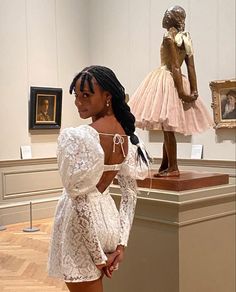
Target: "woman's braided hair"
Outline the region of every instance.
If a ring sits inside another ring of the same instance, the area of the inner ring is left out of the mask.
[[[145,156],[139,144],[139,140],[135,133],[135,119],[134,115],[130,112],[130,108],[125,101],[125,89],[121,84],[112,70],[108,68],[103,66],[94,65],[85,68],[79,73],[75,76],[70,86],[69,91],[71,95],[75,89],[75,87],[77,80],[81,79],[80,88],[82,92],[86,81],[91,92],[94,93],[92,78],[96,79],[97,82],[102,89],[109,92],[112,97],[111,102],[113,111],[116,118],[123,128],[125,132],[130,138],[131,143],[137,146],[138,150],[138,156],[147,164],[149,158],[147,154]]]

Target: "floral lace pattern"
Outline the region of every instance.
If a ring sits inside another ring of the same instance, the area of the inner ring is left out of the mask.
[[[137,198],[136,193],[137,195],[136,186],[136,180],[129,176],[125,176],[120,174],[117,175],[118,182],[120,186],[122,195],[120,205],[120,233],[119,244],[126,246],[128,241],[129,235],[133,220],[135,209]]]
[[[102,275],[95,265],[105,263],[107,258],[106,253],[114,251],[118,244],[127,245],[129,234],[132,224],[136,202],[136,183],[133,170],[137,168],[135,156],[135,146],[129,144],[129,152],[117,176],[121,188],[122,196],[120,204],[119,213],[116,207],[114,201],[108,192],[101,193],[95,188],[104,170],[104,153],[100,144],[99,135],[92,127],[85,125],[77,128],[70,128],[63,130],[58,139],[58,162],[59,170],[64,188],[63,193],[59,200],[56,210],[54,223],[51,240],[48,264],[49,275],[62,278],[67,282],[74,282],[91,281],[97,279]],[[138,177],[147,175],[147,167],[138,172]]]
[[[78,216],[78,227],[81,234],[82,234],[83,240],[90,254],[92,259],[95,264],[102,264],[106,262],[107,258],[102,248],[95,229],[95,225],[92,214],[90,206],[90,203],[87,195],[82,195],[84,196],[78,196],[76,199],[75,208],[77,212]]]

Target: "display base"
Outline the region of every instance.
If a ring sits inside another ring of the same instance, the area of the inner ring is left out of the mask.
[[[112,281],[105,281],[105,290],[115,292],[125,291],[134,292],[154,291],[181,292],[235,292],[235,265],[236,227],[235,208],[236,204],[235,185],[232,183],[208,187],[211,183],[218,184],[227,182],[227,176],[209,173],[181,172],[181,176],[177,178],[153,178],[155,184],[159,189],[141,188],[137,198],[137,204],[126,260],[122,263],[122,267]],[[179,183],[185,190],[189,183],[192,189],[183,191],[161,190],[165,183],[170,185]],[[121,191],[118,185],[110,187],[110,192],[119,208],[121,196]],[[129,281],[126,280],[129,274]],[[203,187],[204,182],[207,187]]]
[[[137,183],[139,187],[143,187],[148,188],[150,187],[154,189],[160,189],[176,191],[181,191],[201,188],[220,185],[229,183],[229,176],[225,174],[207,173],[201,172],[185,171],[181,171],[179,177],[154,177],[155,170],[151,174],[151,176],[144,180],[138,180]]]
[[[157,171],[152,171],[150,176],[143,180],[137,180],[137,184],[139,187],[155,189],[159,189],[175,191],[181,191],[195,189],[220,185],[227,184],[229,183],[229,175],[223,174],[212,173],[202,172],[184,171],[180,171],[180,177],[154,177],[154,173]],[[117,180],[115,180],[114,183],[117,184]]]

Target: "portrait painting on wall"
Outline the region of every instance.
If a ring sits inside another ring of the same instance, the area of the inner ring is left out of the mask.
[[[210,87],[212,91],[212,105],[214,114],[215,128],[220,128],[224,127],[231,128],[236,127],[236,79],[231,79],[229,80],[219,80],[210,82]]]
[[[56,111],[55,113],[56,107],[56,95],[48,95],[38,94],[36,98],[37,98],[36,105],[36,124],[41,124],[49,122],[55,123],[55,117]]]
[[[61,125],[61,116],[62,94],[62,88],[56,88],[34,87],[30,87],[30,105],[29,128],[30,130],[35,129],[60,129]]]

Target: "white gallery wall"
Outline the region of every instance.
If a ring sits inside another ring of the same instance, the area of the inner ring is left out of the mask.
[[[209,82],[213,80],[233,78],[235,74],[235,0],[187,0],[183,1],[157,0],[4,0],[0,0],[0,132],[0,160],[20,159],[20,145],[31,145],[33,157],[55,157],[57,131],[44,131],[28,132],[28,110],[29,86],[59,87],[63,88],[62,127],[75,126],[82,123],[73,104],[73,97],[69,95],[68,88],[75,73],[88,64],[101,64],[112,68],[126,88],[126,92],[131,95],[148,72],[160,65],[159,50],[164,31],[161,26],[164,11],[172,5],[177,4],[182,5],[187,11],[186,29],[191,32],[195,53],[195,60],[199,91],[210,111],[211,97]],[[235,160],[235,129],[212,129],[204,133],[187,138],[177,134],[179,158],[190,158],[191,144],[204,144],[204,159],[229,160]],[[149,132],[139,131],[153,156],[161,157],[162,133],[155,131]]]
[[[126,92],[132,95],[137,87],[149,71],[160,65],[159,50],[165,30],[161,26],[164,11],[169,7],[176,4],[183,6],[187,12],[186,30],[189,30],[192,36],[195,54],[195,62],[198,80],[198,90],[213,116],[210,105],[212,100],[209,82],[213,80],[235,78],[235,0],[181,0],[177,1],[169,0],[121,0],[117,1],[105,0],[91,0],[89,10],[91,14],[89,38],[89,57],[90,63],[103,64],[114,69],[118,77],[126,88]],[[236,133],[235,129],[221,129],[216,131],[212,129],[202,134],[185,137],[177,134],[178,146],[178,157],[185,158],[190,158],[192,144],[204,144],[204,159],[216,159],[235,160],[235,139]],[[160,158],[162,154],[162,133],[155,131],[149,132],[140,130],[139,132],[145,141],[152,155]]]
[[[88,46],[87,37],[88,33],[87,16],[87,1],[73,0],[0,0],[0,105],[0,160],[20,159],[20,145],[32,145],[32,157],[55,157],[58,131],[46,130],[28,132],[28,110],[29,90],[30,86],[55,87],[61,87],[63,91],[62,120],[62,127],[75,125],[79,122],[78,115],[74,106],[74,98],[68,94],[68,88],[76,72],[88,63]]]

